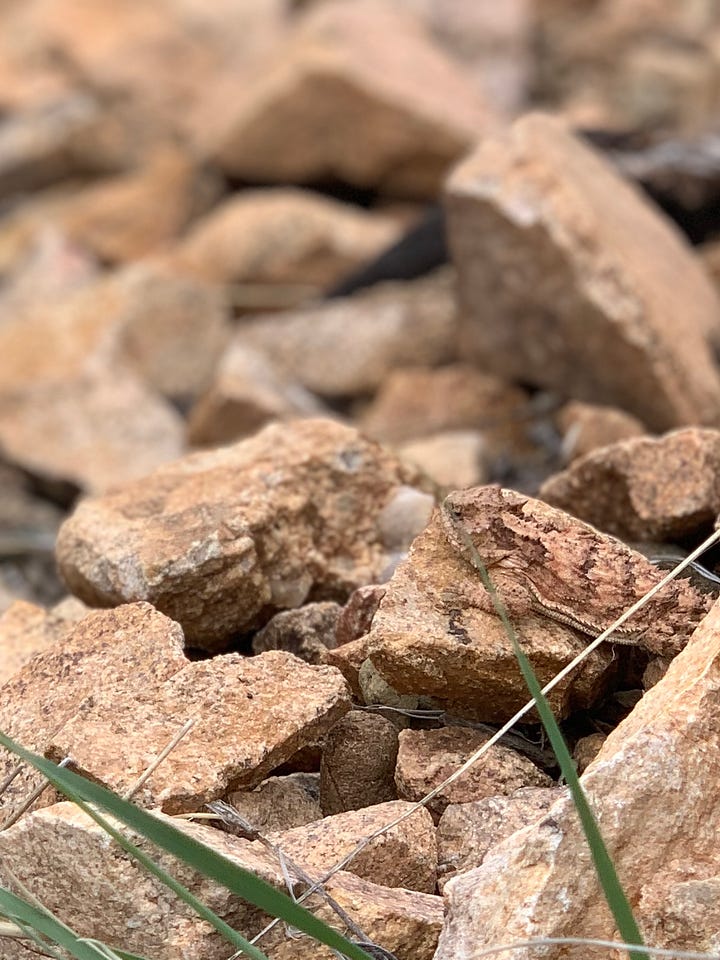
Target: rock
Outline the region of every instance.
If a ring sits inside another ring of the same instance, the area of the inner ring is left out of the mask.
[[[558,120],[534,113],[521,118],[505,133],[486,138],[454,171],[447,184],[448,229],[465,310],[462,334],[465,349],[479,364],[508,379],[551,388],[578,399],[621,407],[657,431],[690,423],[717,424],[720,418],[720,380],[706,338],[718,339],[720,306],[708,278],[677,233],[588,147],[581,144]]]
[[[378,519],[378,527],[383,544],[395,555],[403,555],[414,538],[427,524],[435,506],[434,496],[410,486],[404,486],[398,488],[382,509]],[[383,575],[382,580],[386,579]]]
[[[606,735],[601,733],[593,733],[578,740],[573,751],[573,758],[575,762],[578,773],[584,773],[585,769],[591,764],[596,757],[607,739]]]
[[[720,293],[720,241],[715,241],[709,243],[703,244],[699,249],[702,261],[716,288]]]
[[[318,774],[306,773],[294,773],[283,776],[270,776],[251,791],[235,791],[228,794],[227,802],[257,830],[263,833],[283,831],[308,824],[323,817],[319,799],[320,788]]]
[[[380,541],[378,517],[399,488],[420,481],[410,468],[350,428],[325,420],[307,420],[266,428],[256,436],[231,447],[194,454],[108,496],[83,501],[61,529],[56,550],[60,569],[72,592],[92,605],[109,605],[143,598],[181,623],[191,645],[220,649],[234,636],[262,625],[277,611],[300,606],[310,596],[340,600],[361,584],[375,582],[389,560],[388,548]]]
[[[689,879],[702,883],[718,876],[716,833],[720,818],[716,787],[716,759],[720,750],[716,707],[720,677],[720,605],[716,604],[685,649],[675,658],[664,678],[642,698],[633,711],[612,733],[581,781],[639,925],[659,948],[712,950],[715,927],[706,940],[691,933],[690,944],[678,937],[672,919],[683,882]],[[484,861],[482,866],[448,882],[444,889],[449,912],[436,957],[441,960],[464,956],[491,944],[535,937],[540,929],[544,937],[615,937],[615,927],[602,894],[572,800],[566,796],[551,806],[548,816],[512,836]],[[548,957],[585,958],[602,954],[582,945],[549,949]]]
[[[116,610],[90,613],[55,643],[26,663],[3,685],[0,700],[0,729],[28,749],[43,753],[51,740],[77,712],[82,703],[107,696],[110,710],[125,696],[137,697],[142,690],[154,688],[188,664],[183,652],[183,637],[181,628],[147,604],[140,603],[121,607]],[[38,776],[26,769],[13,782],[0,799],[3,818],[27,796],[38,781]],[[0,766],[0,782],[15,765],[15,759],[4,751]],[[116,763],[119,759],[117,739],[112,747]]]
[[[354,810],[397,799],[394,777],[395,764],[398,747],[398,734],[394,725],[384,717],[354,709],[340,720],[330,731],[325,740],[320,771],[320,801],[325,815]]]
[[[646,434],[645,427],[637,418],[619,409],[585,403],[578,401],[571,401],[563,406],[557,416],[558,426],[563,436],[562,449],[564,461],[573,461],[599,448],[627,439]]]
[[[72,627],[72,623],[37,606],[19,599],[6,609],[0,616],[0,685],[10,679],[20,668],[37,654],[55,646]]]
[[[383,441],[395,443],[427,436],[440,431],[486,429],[488,438],[507,445],[508,437],[517,432],[517,419],[524,412],[528,399],[526,392],[490,374],[486,374],[466,364],[457,363],[436,369],[418,368],[399,369],[392,372],[382,384],[372,404],[361,419],[361,427],[366,433]]]
[[[367,636],[358,641],[384,679],[401,694],[431,696],[456,716],[493,723],[508,720],[529,698],[512,647],[498,618],[476,607],[467,597],[478,588],[477,575],[448,543],[437,515],[413,543],[406,561],[400,564],[388,584]],[[532,616],[516,619],[517,630],[542,684],[547,682],[587,644],[585,639],[563,624]],[[556,716],[564,716],[572,710],[593,702],[605,687],[613,670],[611,650],[597,649],[570,682],[557,686],[549,696]],[[338,656],[355,644],[346,645],[333,652],[332,662],[339,666]]]
[[[407,711],[416,711],[420,705],[420,699],[416,693],[402,694],[390,684],[376,668],[368,655],[358,668],[357,680],[360,691],[360,699],[362,703],[368,706],[389,708],[391,715],[401,717]],[[371,651],[367,647],[366,654]]]
[[[325,4],[310,12],[258,79],[225,106],[225,133],[219,139],[214,158],[226,173],[249,182],[286,182],[305,183],[339,180],[382,192],[414,197],[434,197],[446,170],[494,120],[490,109],[467,75],[437,48],[415,20],[389,5],[366,0],[351,4]]]
[[[519,830],[540,819],[564,792],[562,787],[549,786],[533,787],[520,787],[508,795],[497,795],[478,800],[448,805],[440,818],[437,829],[439,870],[439,882],[441,889],[451,877],[480,866],[495,846]]]
[[[238,332],[233,342],[265,352],[287,376],[322,397],[345,397],[365,394],[376,390],[394,368],[403,366],[440,364],[453,360],[456,348],[457,319],[451,273],[441,272],[409,283],[387,283],[353,296],[282,314],[246,321]],[[327,363],[327,344],[332,344],[334,363]]]
[[[385,585],[373,584],[357,588],[352,594],[342,609],[336,625],[336,642],[338,647],[356,640],[369,632],[373,617],[386,591]]]
[[[440,487],[446,490],[458,489],[482,484],[488,481],[486,464],[488,457],[488,444],[482,432],[474,430],[455,430],[442,432],[400,445],[397,450],[401,456],[421,469]]]
[[[359,670],[368,659],[369,653],[369,642],[365,636],[348,642],[333,650],[329,650],[326,656],[326,663],[336,667],[342,673],[349,685],[355,698],[364,703],[365,701],[360,681]]]
[[[627,540],[674,541],[704,535],[720,511],[720,430],[689,428],[672,432],[658,438],[644,437],[632,438],[592,452],[577,460],[565,471],[549,478],[540,489],[541,498],[599,528]]]
[[[336,645],[335,630],[341,607],[334,602],[319,602],[307,604],[294,610],[282,611],[276,614],[268,624],[255,634],[252,644],[253,652],[257,654],[270,650],[286,650],[310,664],[324,664],[326,651]]]
[[[190,411],[187,431],[189,443],[199,446],[209,446],[233,442],[250,435],[270,422],[310,416],[330,416],[330,411],[306,389],[280,375],[265,354],[235,342],[223,355],[211,385]]]
[[[273,190],[247,190],[225,201],[194,224],[185,237],[168,256],[175,268],[211,282],[227,284],[248,282],[304,285],[306,293],[320,290],[338,280],[352,269],[373,258],[397,239],[399,227],[391,218],[362,211],[314,193],[286,187]]]
[[[432,819],[427,811],[421,808],[378,838],[370,841],[344,868],[357,876],[390,886],[430,893],[435,890],[437,863],[435,832]],[[314,823],[278,834],[271,834],[269,838],[312,875],[322,875],[342,860],[362,841],[380,829],[409,813],[413,805],[402,801],[391,801],[325,818]]]
[[[400,799],[417,802],[442,783],[490,738],[489,734],[463,727],[448,727],[426,730],[402,730],[400,734],[395,779]],[[549,776],[540,770],[526,757],[506,746],[497,743],[455,783],[446,788],[428,803],[427,808],[438,818],[449,804],[462,804],[499,795],[509,795],[522,787],[550,787],[553,782]]]

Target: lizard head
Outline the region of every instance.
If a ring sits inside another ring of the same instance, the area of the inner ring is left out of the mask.
[[[517,551],[517,543],[505,524],[504,517],[508,510],[516,509],[526,501],[525,497],[510,490],[505,490],[496,484],[452,492],[444,501],[441,511],[444,532],[449,542],[465,557],[468,553],[468,537],[487,566],[512,564],[513,558]]]

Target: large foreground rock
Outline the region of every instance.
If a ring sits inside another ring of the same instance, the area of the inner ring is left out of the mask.
[[[466,307],[465,346],[487,369],[515,380],[550,387],[575,398],[618,406],[636,415],[651,428],[660,430],[691,423],[716,424],[720,419],[720,380],[705,338],[718,338],[720,306],[712,285],[677,232],[595,154],[567,131],[561,122],[542,115],[528,115],[503,134],[489,137],[452,173],[447,189],[450,242],[458,269],[461,296]]]
[[[268,427],[253,438],[234,446],[188,456],[106,497],[85,500],[61,529],[56,550],[61,571],[72,591],[91,605],[108,606],[143,598],[181,624],[191,645],[219,648],[235,635],[258,626],[279,610],[299,606],[307,599],[341,599],[362,584],[377,582],[398,548],[390,521],[396,502],[401,510],[408,496],[431,500],[418,490],[400,489],[420,482],[418,472],[350,428],[322,419]],[[406,532],[405,547],[424,524],[428,509],[415,528]]]

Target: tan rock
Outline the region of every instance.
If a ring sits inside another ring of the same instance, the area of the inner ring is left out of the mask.
[[[255,654],[270,650],[286,650],[308,663],[315,664],[324,664],[326,651],[336,645],[335,630],[341,607],[334,602],[319,602],[307,604],[294,610],[280,611],[253,638],[252,648]]]
[[[419,481],[410,468],[350,428],[325,420],[309,420],[267,427],[255,437],[231,447],[194,454],[108,496],[83,501],[61,529],[56,552],[63,577],[76,595],[97,606],[144,598],[179,621],[192,644],[218,649],[231,637],[266,622],[272,612],[300,606],[311,592],[340,600],[360,584],[376,582],[390,557],[378,531],[378,517],[400,487]]]
[[[311,12],[264,72],[232,103],[226,104],[226,134],[221,138],[215,158],[226,172],[252,182],[313,182],[336,179],[404,196],[434,196],[447,168],[492,122],[492,113],[467,75],[437,48],[415,20],[390,6],[366,0],[362,3],[321,5]]]
[[[398,746],[398,733],[393,723],[379,715],[353,709],[330,730],[325,740],[320,770],[320,800],[325,816],[397,799],[394,775]]]
[[[362,430],[383,441],[396,442],[427,436],[440,431],[487,428],[488,437],[495,436],[496,440],[512,435],[518,416],[522,414],[529,398],[524,391],[493,375],[484,373],[466,364],[453,364],[436,369],[409,368],[393,371],[381,386],[373,402],[361,420]]]
[[[400,732],[395,777],[399,798],[416,802],[438,786],[460,767],[464,762],[490,738],[489,734],[463,727],[448,727],[428,730],[404,730]],[[446,788],[427,804],[427,808],[438,818],[450,804],[462,804],[499,795],[508,795],[523,787],[550,787],[553,780],[526,757],[506,746],[497,743],[457,781]]]
[[[369,640],[364,636],[357,639],[347,642],[333,650],[329,650],[326,655],[326,663],[336,667],[342,673],[349,685],[354,697],[361,702],[365,702],[360,682],[359,673],[361,666],[367,661],[369,654]]]
[[[189,413],[187,433],[189,442],[194,445],[203,446],[234,442],[252,434],[269,422],[309,416],[330,415],[321,402],[303,387],[280,375],[265,354],[236,342],[224,354],[211,384]]]
[[[455,359],[457,321],[452,273],[440,271],[435,274],[409,283],[387,283],[350,297],[244,323],[235,338],[236,343],[264,351],[288,377],[323,397],[346,397],[375,391],[393,369],[403,366],[440,364]],[[333,363],[327,363],[327,346],[330,342],[333,347]]]
[[[578,773],[583,773],[596,757],[607,739],[606,735],[601,733],[594,733],[587,736],[583,737],[577,742],[573,751],[573,758],[575,762]]]
[[[488,480],[486,462],[488,455],[488,444],[482,432],[473,430],[453,430],[439,433],[400,445],[397,449],[401,456],[424,471],[439,487],[450,490],[483,484]]]
[[[319,798],[320,788],[318,774],[308,773],[294,773],[283,776],[272,776],[266,779],[257,787],[248,791],[233,791],[228,796],[227,801],[254,828],[262,833],[279,832],[308,824],[324,817]]]
[[[715,241],[702,245],[699,249],[702,261],[706,269],[718,290],[720,291],[720,241]]]
[[[17,600],[0,615],[0,684],[5,683],[26,663],[36,655],[55,645],[72,627],[72,623],[24,600]]]
[[[340,613],[336,626],[336,640],[338,647],[356,640],[369,632],[373,617],[386,591],[385,585],[376,584],[361,587],[354,591]]]
[[[657,895],[667,881],[706,881],[718,876],[716,833],[719,815],[716,786],[717,755],[720,749],[716,719],[720,660],[720,607],[717,603],[694,635],[693,641],[675,658],[664,678],[643,697],[629,716],[610,735],[600,753],[581,780],[626,894],[642,930],[652,931],[653,946],[713,950],[713,934],[702,944],[692,933],[688,944],[672,921],[679,899]],[[500,941],[521,940],[537,936],[614,938],[616,933],[571,800],[565,797],[554,804],[545,819],[515,834],[485,860],[484,865],[448,882],[444,890],[450,912],[438,947],[437,960],[452,960]],[[606,952],[582,945],[549,948],[548,957],[599,958]],[[529,957],[532,951],[522,950],[520,956]]]
[[[478,362],[500,376],[559,390],[578,399],[621,407],[656,431],[690,423],[716,424],[720,416],[720,380],[705,337],[718,337],[720,311],[717,296],[703,271],[677,233],[585,145],[571,135],[560,121],[536,114],[525,116],[503,134],[489,137],[452,173],[447,186],[450,243],[459,272],[460,293],[466,310],[463,332],[465,347]]]
[[[563,793],[563,787],[520,787],[509,795],[497,795],[469,802],[449,804],[444,811],[437,826],[439,873],[439,882],[441,889],[451,877],[480,866],[496,845],[524,827],[539,820]]]
[[[26,663],[3,685],[0,700],[0,729],[27,748],[43,753],[53,737],[75,714],[83,701],[108,694],[110,706],[126,694],[132,697],[170,677],[186,665],[181,628],[147,604],[140,603],[121,607],[115,610],[91,613],[55,643]],[[3,818],[28,796],[39,778],[26,769],[10,786],[0,799]],[[4,751],[0,766],[0,781],[15,765],[15,759]],[[113,750],[118,761],[118,740]]]
[[[557,416],[557,423],[563,437],[562,446],[563,458],[567,461],[573,461],[599,448],[627,439],[645,434],[646,430],[643,424],[635,417],[619,409],[584,403],[580,401],[571,401],[563,406]]]
[[[476,607],[468,597],[478,589],[477,574],[448,543],[436,515],[426,530],[415,539],[406,561],[399,566],[388,584],[367,637],[355,642],[364,645],[379,673],[400,693],[434,697],[458,716],[490,722],[505,721],[529,699],[512,647],[498,618]],[[586,640],[566,625],[530,616],[515,621],[518,632],[542,684],[547,682],[586,645]],[[564,715],[583,704],[589,704],[600,694],[612,671],[612,653],[608,650],[596,650],[569,684],[564,683],[555,688],[550,696],[556,715]],[[338,664],[337,655],[348,649],[346,645],[335,651],[331,662]]]
[[[574,462],[567,470],[549,478],[541,488],[540,496],[549,503],[561,508],[605,531],[628,540],[674,541],[702,535],[720,511],[720,430],[690,428],[672,432],[658,438],[644,437],[629,439],[590,453]]]
[[[337,201],[312,193],[290,188],[260,191],[249,190],[227,200],[196,223],[171,255],[173,261],[180,267],[203,279],[219,283],[254,282],[296,284],[321,289],[332,284],[353,268],[374,257],[395,241],[399,227],[391,218],[354,209]]]

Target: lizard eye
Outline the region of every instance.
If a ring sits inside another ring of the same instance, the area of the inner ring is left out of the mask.
[[[448,515],[449,515],[451,519],[458,521],[460,520],[462,515],[459,507],[446,499],[443,504],[443,508]]]

